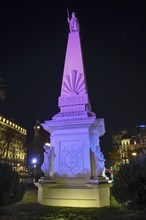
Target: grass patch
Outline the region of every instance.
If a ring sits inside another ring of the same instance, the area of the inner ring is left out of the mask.
[[[37,202],[37,188],[33,186],[28,186],[26,192],[22,201],[16,204],[2,209],[0,214],[0,220],[140,220],[138,219],[146,220],[146,213],[136,213],[132,211],[127,210],[120,207],[113,197],[111,199],[111,207],[105,208],[80,208],[58,207],[52,207],[39,205]]]

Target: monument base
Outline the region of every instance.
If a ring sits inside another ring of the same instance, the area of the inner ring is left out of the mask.
[[[67,184],[63,183],[63,184],[52,182],[49,179],[49,183],[41,181],[35,184],[38,188],[38,201],[41,205],[56,206],[77,207],[103,207],[110,206],[110,192],[109,188],[111,187],[111,184],[106,181],[105,182],[97,183],[96,181],[92,181],[86,184],[81,184],[77,183],[73,184]]]

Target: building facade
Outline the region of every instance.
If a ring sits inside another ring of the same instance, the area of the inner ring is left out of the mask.
[[[12,121],[2,116],[0,116],[0,162],[5,162],[11,164],[14,170],[18,172],[23,172],[25,171],[26,155],[26,147],[25,147],[27,131],[19,125]]]
[[[123,164],[129,163],[129,162],[132,158],[140,156],[142,153],[146,154],[146,125],[137,125],[135,131],[133,135],[129,135],[125,132],[127,131],[114,132],[116,133],[113,132],[112,137],[113,145],[113,149],[110,153],[113,161],[113,169],[116,171],[118,171],[120,165]]]

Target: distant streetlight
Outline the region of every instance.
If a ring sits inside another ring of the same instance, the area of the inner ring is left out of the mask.
[[[38,159],[34,158],[32,159],[32,163],[35,167],[36,166],[37,160]]]

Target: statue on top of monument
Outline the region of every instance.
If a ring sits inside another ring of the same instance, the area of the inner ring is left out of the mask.
[[[46,144],[44,146],[45,151],[44,154],[44,161],[41,167],[41,169],[44,173],[46,177],[50,177],[51,175],[52,164],[53,154],[53,148],[52,148]]]
[[[70,32],[74,32],[79,31],[79,25],[78,18],[76,16],[75,12],[72,12],[72,16],[70,20],[69,11],[70,10],[67,10],[68,18],[67,18],[69,25]]]

